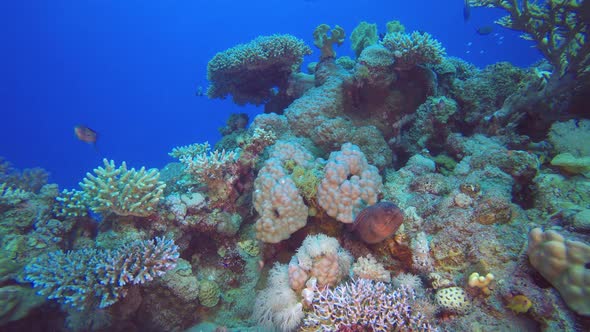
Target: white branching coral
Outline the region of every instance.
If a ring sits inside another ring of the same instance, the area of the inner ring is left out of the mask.
[[[341,331],[341,329],[355,325],[370,326],[373,331],[438,331],[437,327],[430,323],[420,311],[418,305],[414,305],[416,301],[416,296],[414,290],[405,286],[393,289],[384,283],[363,279],[358,279],[338,285],[335,289],[325,288],[319,290],[316,286],[312,310],[305,318],[303,324],[305,331]]]
[[[210,146],[207,141],[203,143],[196,143],[184,146],[175,147],[169,154],[171,156],[178,159],[185,158],[193,158],[200,154],[208,152],[210,150]]]
[[[162,195],[165,184],[158,181],[160,174],[157,169],[146,170],[144,166],[139,170],[132,169],[128,170],[124,161],[118,169],[113,161],[103,160],[105,167],[99,167],[94,170],[95,175],[87,173],[80,185],[84,191],[84,198],[90,209],[97,213],[107,213],[112,212],[118,215],[125,216],[137,216],[142,217],[151,215],[154,211]]]

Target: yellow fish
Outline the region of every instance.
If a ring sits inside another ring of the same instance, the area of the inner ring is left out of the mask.
[[[532,307],[532,303],[530,299],[523,295],[516,295],[510,299],[507,305],[507,307],[516,313],[526,313]]]

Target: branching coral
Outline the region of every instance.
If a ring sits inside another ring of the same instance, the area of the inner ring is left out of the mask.
[[[198,181],[207,186],[210,196],[211,202],[216,203],[226,200],[233,202],[237,197],[237,193],[234,186],[238,180],[238,170],[239,166],[237,162],[238,154],[234,151],[216,150],[210,153],[202,153],[197,155],[193,158],[190,154],[181,156],[180,160],[185,166],[185,171],[189,174],[196,177]]]
[[[470,0],[471,6],[480,7],[493,7],[505,10],[509,13],[495,23],[507,28],[523,32],[522,38],[534,41],[537,47],[554,67],[558,76],[562,76],[567,73],[574,73],[578,75],[587,74],[590,69],[590,45],[587,40],[589,31],[588,24],[580,14],[583,1],[579,0],[548,0],[538,1],[526,0],[522,1],[514,0]]]
[[[173,269],[179,256],[178,248],[173,241],[161,237],[154,240],[143,241],[138,240],[113,250],[101,250],[89,248],[66,252],[60,251],[51,252],[37,257],[25,267],[25,279],[33,283],[36,288],[40,288],[39,293],[46,296],[50,299],[56,299],[63,303],[80,310],[96,306],[103,308],[110,306],[126,295],[126,286],[140,284],[150,281],[155,277],[163,275],[167,271]]]
[[[311,50],[302,40],[290,35],[274,35],[259,37],[245,44],[241,44],[222,52],[218,53],[208,62],[207,77],[211,84],[206,93],[211,98],[224,98],[228,95],[232,95],[234,102],[240,105],[250,103],[258,105],[267,102],[274,94],[273,90],[276,86],[280,89],[286,87],[289,75],[299,67],[303,60],[303,56],[311,54]]]
[[[207,141],[203,143],[196,143],[184,146],[175,147],[172,151],[168,153],[171,156],[178,159],[185,158],[193,158],[203,153],[209,152],[210,146]]]
[[[313,309],[305,318],[303,323],[305,330],[316,331],[338,331],[349,326],[358,325],[369,328],[373,331],[438,331],[437,327],[430,323],[419,310],[413,306],[416,296],[414,290],[405,286],[394,290],[384,283],[363,279],[357,279],[337,286],[335,289],[325,288],[321,290],[315,289]]]
[[[129,171],[125,162],[117,169],[113,160],[109,161],[104,158],[104,167],[99,167],[94,170],[95,175],[88,173],[80,184],[85,193],[85,199],[90,209],[97,213],[105,213],[112,212],[118,215],[125,216],[129,215],[142,217],[151,215],[154,211],[162,195],[165,184],[158,181],[160,175],[157,169],[153,169],[147,170],[143,167],[137,171],[133,168]]]

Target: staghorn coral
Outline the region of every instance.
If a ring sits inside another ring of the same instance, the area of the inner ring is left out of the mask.
[[[112,212],[118,215],[125,216],[129,215],[143,217],[151,215],[159,201],[166,185],[162,182],[158,182],[159,177],[159,173],[157,169],[153,169],[147,170],[143,167],[137,171],[133,168],[129,171],[125,162],[117,169],[113,160],[109,161],[104,158],[104,167],[99,167],[94,170],[95,175],[87,173],[80,185],[84,191],[85,195],[84,199],[89,207],[96,213],[105,213]]]
[[[386,34],[382,41],[382,45],[394,53],[395,62],[395,67],[399,70],[408,70],[413,68],[418,65],[425,64],[437,64],[441,62],[446,51],[437,40],[432,38],[430,34],[415,31],[411,34],[407,34],[400,32],[395,32]]]
[[[416,296],[414,290],[405,286],[394,289],[383,283],[364,279],[357,279],[338,285],[335,289],[325,288],[320,290],[316,286],[313,303],[313,311],[307,314],[303,322],[304,330],[309,331],[340,331],[341,328],[358,324],[369,328],[373,331],[438,331],[437,327],[428,321],[420,311],[412,305],[416,302]]]
[[[25,280],[32,282],[35,288],[40,288],[38,293],[79,310],[95,307],[104,308],[113,304],[126,295],[127,291],[126,286],[146,283],[174,268],[179,255],[178,248],[172,240],[157,237],[153,240],[137,240],[126,244],[116,249],[99,250],[92,248],[86,248],[74,251],[64,252],[60,250],[41,255],[32,260],[24,269]]]
[[[5,183],[0,183],[0,207],[4,205],[7,206],[13,206],[17,204],[30,198],[31,194],[21,189],[15,188],[9,186]]]
[[[521,37],[526,40],[531,40],[535,42],[536,46],[553,66],[556,74],[560,77],[567,73],[573,73],[580,75],[587,74],[590,69],[590,45],[587,41],[589,29],[588,24],[581,13],[583,1],[548,0],[538,1],[526,0],[522,1],[510,0],[469,0],[472,7],[493,7],[505,10],[508,14],[495,22],[506,28],[523,32]]]
[[[239,179],[238,153],[234,151],[215,150],[212,152],[199,154],[194,157],[187,155],[181,156],[180,161],[185,165],[185,172],[196,178],[201,183],[205,185],[209,193],[209,197],[215,207],[228,202],[233,202],[237,199],[238,193],[235,186]]]
[[[224,98],[228,95],[232,95],[233,101],[237,104],[242,105],[249,103],[259,105],[268,101],[274,96],[273,88],[277,87],[281,89],[286,87],[290,74],[298,69],[303,60],[303,56],[311,54],[311,49],[301,40],[293,36],[285,34],[281,35],[261,36],[245,44],[241,44],[216,54],[209,62],[207,68],[207,78],[211,84],[206,91],[209,98]]]

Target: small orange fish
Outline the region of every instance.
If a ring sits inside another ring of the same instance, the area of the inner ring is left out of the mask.
[[[76,135],[77,138],[82,141],[91,144],[96,144],[98,134],[97,133],[97,132],[83,125],[79,125],[74,127],[74,131]]]

